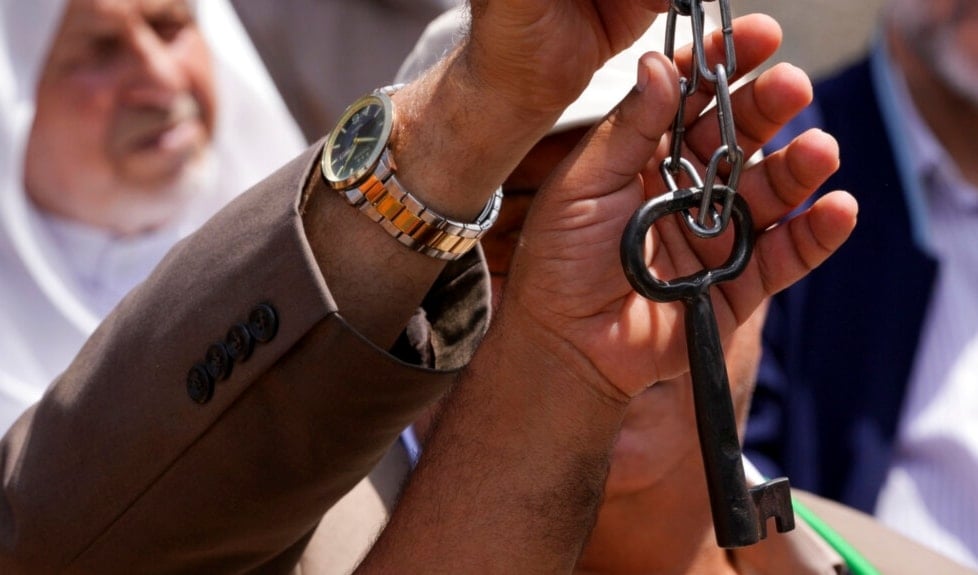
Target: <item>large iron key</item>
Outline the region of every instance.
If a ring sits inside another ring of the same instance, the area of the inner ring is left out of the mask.
[[[713,190],[714,201],[731,207],[734,226],[734,244],[729,257],[722,266],[667,281],[655,278],[646,265],[644,249],[646,234],[658,219],[673,213],[688,215],[691,208],[700,206],[703,195],[702,189],[679,189],[648,201],[632,216],[622,238],[620,253],[626,276],[633,287],[642,297],[661,302],[681,301],[685,308],[686,338],[692,379],[697,428],[706,475],[716,538],[720,547],[729,548],[751,545],[766,537],[767,520],[774,516],[778,532],[793,530],[794,522],[788,479],[781,477],[752,488],[747,488],[734,411],[719,333],[709,293],[710,285],[737,277],[749,261],[753,248],[753,223],[747,203],[729,187],[717,185]]]

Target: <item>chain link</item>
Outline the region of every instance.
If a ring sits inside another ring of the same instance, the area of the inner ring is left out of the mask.
[[[729,84],[736,67],[729,2],[731,0],[671,0],[667,23],[665,54],[673,61],[676,23],[679,15],[691,18],[694,38],[689,78],[679,78],[681,97],[671,131],[672,141],[670,153],[658,166],[669,192],[650,199],[637,208],[623,231],[619,252],[626,278],[638,294],[654,302],[682,302],[684,309],[685,327],[697,427],[717,545],[723,548],[735,548],[753,544],[767,536],[766,526],[772,516],[780,533],[794,528],[789,481],[783,477],[747,488],[729,383],[710,294],[711,285],[739,277],[751,259],[755,234],[750,208],[736,190],[744,163],[744,151],[737,145]],[[706,267],[695,273],[666,280],[656,277],[648,265],[652,257],[645,251],[649,232],[662,217],[680,216],[692,234],[706,238],[716,237],[729,225],[730,255],[719,267]],[[682,156],[686,130],[684,124],[689,96],[696,91],[701,80],[714,84],[720,143],[705,167],[705,178],[701,178],[694,162]],[[706,63],[703,5],[705,1],[721,2],[723,60],[711,70]],[[679,177],[692,186],[680,188]]]
[[[730,219],[733,201],[744,162],[744,154],[736,139],[736,131],[732,111],[729,80],[736,73],[736,58],[734,46],[730,0],[672,0],[667,19],[664,53],[670,60],[674,59],[676,27],[678,16],[690,17],[693,40],[693,57],[690,78],[680,77],[680,103],[672,127],[672,145],[669,155],[659,169],[670,192],[678,190],[677,177],[684,173],[698,190],[702,189],[704,193],[696,217],[688,210],[684,211],[686,225],[697,236],[705,238],[715,237],[724,231]],[[684,117],[688,98],[696,92],[701,80],[714,84],[721,144],[711,157],[704,178],[700,178],[691,162],[682,157],[685,129]],[[703,6],[704,1],[719,1],[724,49],[724,60],[711,70],[706,60],[705,41],[705,18]],[[717,181],[722,162],[729,166],[725,185]],[[715,207],[714,192],[719,192],[724,201],[719,213]]]

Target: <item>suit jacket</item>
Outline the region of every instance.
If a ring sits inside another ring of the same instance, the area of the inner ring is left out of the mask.
[[[483,333],[488,307],[487,276],[477,251],[449,265],[423,305],[435,369],[418,368],[376,348],[346,324],[317,265],[303,231],[300,207],[304,189],[327,195],[338,209],[350,209],[337,194],[327,191],[315,168],[318,145],[233,202],[198,232],[175,246],[145,283],[132,292],[98,328],[66,372],[56,380],[42,400],[17,421],[1,443],[0,573],[288,572],[293,569],[323,514],[369,472],[408,424],[447,388]],[[223,342],[236,359],[221,355],[215,344]]]
[[[329,511],[316,531],[295,571],[295,575],[349,575],[369,549],[392,509],[398,485],[409,470],[395,447],[367,477]],[[792,496],[805,506],[881,573],[889,575],[976,575],[973,571],[880,524],[870,516],[827,499],[795,489]],[[847,573],[845,563],[823,538],[797,516],[795,530],[782,534],[771,531],[766,539],[752,546],[731,550],[732,558],[740,573],[747,575],[837,575]]]
[[[408,470],[395,447],[367,478],[329,510],[306,549],[294,575],[349,575],[369,549],[392,509],[398,485]],[[976,573],[882,525],[867,515],[837,503],[800,490],[793,490],[793,495],[882,574],[891,575],[972,575]],[[732,550],[733,559],[740,573],[747,575],[838,575],[846,573],[845,564],[824,539],[797,516],[795,530],[784,534],[771,531],[766,539],[753,546]]]
[[[827,525],[882,575],[975,575],[976,571],[963,566],[948,558],[882,525],[869,515],[810,493],[794,489],[792,493],[794,497],[815,513],[817,517]],[[766,572],[772,575],[784,573],[795,573],[799,571],[780,569]],[[754,547],[753,553],[764,550],[767,540]]]
[[[836,254],[802,281],[774,297],[764,332],[764,352],[746,436],[746,451],[753,462],[768,476],[787,474],[792,484],[871,513],[887,470],[921,327],[936,274],[937,264],[914,243],[907,202],[881,115],[868,59],[816,85],[814,104],[778,137],[776,145],[812,126],[820,126],[839,140],[842,167],[824,186],[824,190],[844,189],[854,193],[860,205],[859,222],[850,239]]]

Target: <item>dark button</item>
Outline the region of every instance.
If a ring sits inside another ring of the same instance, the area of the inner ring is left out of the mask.
[[[278,327],[278,320],[274,308],[267,304],[259,304],[250,312],[248,329],[256,341],[263,343],[270,341],[276,335]]]
[[[249,358],[254,348],[254,340],[247,326],[243,324],[236,324],[230,328],[225,339],[225,346],[232,360],[238,362],[243,362]]]
[[[205,366],[201,364],[196,364],[189,372],[187,378],[187,391],[190,398],[197,403],[201,404],[205,404],[212,398],[214,391],[214,381]]]
[[[208,348],[205,355],[205,365],[209,374],[214,380],[219,381],[227,379],[231,372],[233,366],[233,362],[227,349],[223,343],[215,343]]]

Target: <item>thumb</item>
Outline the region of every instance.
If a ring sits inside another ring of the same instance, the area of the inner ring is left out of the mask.
[[[636,85],[626,96],[585,138],[586,145],[579,146],[573,155],[578,156],[572,161],[564,164],[568,168],[564,179],[570,186],[562,186],[578,192],[576,199],[600,196],[623,188],[635,180],[636,175],[642,172],[657,149],[663,136],[669,129],[676,113],[679,100],[679,81],[674,65],[660,53],[649,52],[639,59]]]

